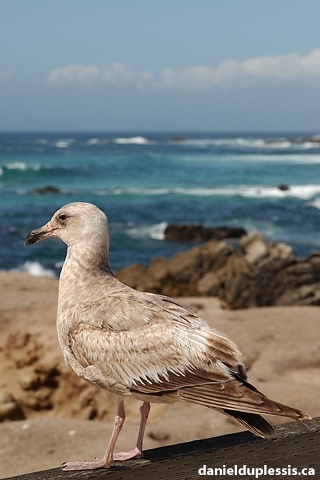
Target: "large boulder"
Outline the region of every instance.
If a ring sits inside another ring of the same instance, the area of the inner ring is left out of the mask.
[[[153,260],[148,268],[143,267],[138,264],[119,270],[116,275],[118,279],[136,289],[142,291],[147,291],[172,296],[195,296],[200,294],[198,284],[200,279],[208,272],[218,272],[225,264],[228,257],[233,251],[233,247],[225,242],[210,241],[200,246],[195,247],[187,251],[177,253],[171,259],[157,258]]]
[[[183,242],[187,241],[202,242],[207,241],[213,239],[217,240],[221,240],[227,238],[235,238],[237,239],[246,234],[245,230],[241,228],[236,228],[224,226],[220,227],[205,227],[201,225],[190,224],[184,225],[169,224],[166,228],[164,232],[165,240],[170,241],[178,241]]]
[[[262,306],[299,305],[320,305],[320,254],[314,253],[307,259],[300,259],[295,256],[291,247],[285,244],[273,242],[266,242],[259,232],[254,232],[240,238],[239,248],[223,241],[210,241],[184,252],[177,253],[170,259],[157,258],[152,261],[149,267],[144,267],[138,264],[118,271],[117,276],[123,282],[141,291],[147,291],[172,296],[214,296],[219,297],[223,306],[233,309]]]

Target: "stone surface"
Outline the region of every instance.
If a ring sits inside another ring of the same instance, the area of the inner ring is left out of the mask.
[[[166,240],[171,241],[183,241],[181,242],[189,241],[200,242],[207,241],[213,239],[219,240],[227,238],[239,238],[246,234],[245,230],[241,228],[233,228],[225,226],[219,227],[204,227],[200,225],[191,224],[183,225],[169,224],[166,228],[164,234]]]
[[[0,391],[0,422],[7,420],[20,420],[26,418],[19,403],[13,396],[12,394],[7,391]]]
[[[320,305],[320,254],[314,252],[308,259],[300,259],[295,256],[291,247],[283,243],[267,242],[259,232],[255,231],[239,239],[239,248],[223,241],[211,240],[187,251],[178,253],[168,259],[159,258],[152,261],[149,267],[144,267],[138,264],[123,269],[117,272],[117,277],[123,282],[141,291],[149,291],[171,296],[217,296],[225,308],[233,309],[266,306],[313,305]]]

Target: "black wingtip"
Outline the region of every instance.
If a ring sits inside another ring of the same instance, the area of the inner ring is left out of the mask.
[[[223,409],[223,412],[237,421],[244,426],[250,431],[254,434],[263,438],[268,437],[274,434],[274,429],[261,415],[252,413],[243,412],[232,410],[227,409]]]

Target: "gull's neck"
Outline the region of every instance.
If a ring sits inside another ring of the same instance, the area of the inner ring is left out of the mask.
[[[107,237],[106,239],[94,240],[91,242],[79,242],[68,246],[66,259],[63,266],[60,276],[59,288],[60,292],[65,291],[76,293],[79,299],[86,290],[86,285],[92,282],[92,277],[113,276],[109,263],[109,242]],[[60,293],[59,294],[59,301],[60,299]]]
[[[109,244],[107,239],[98,242],[97,240],[88,243],[86,242],[80,242],[68,246],[66,259],[65,261],[65,265],[68,269],[71,267],[79,272],[80,270],[87,271],[93,271],[97,269],[104,270],[102,271],[110,270],[109,261]]]

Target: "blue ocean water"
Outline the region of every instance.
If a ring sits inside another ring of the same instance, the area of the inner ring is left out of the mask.
[[[111,235],[111,263],[114,270],[138,261],[147,266],[154,257],[171,255],[176,252],[190,248],[190,244],[165,242],[163,238],[164,227],[169,223],[196,223],[208,226],[226,226],[242,227],[250,231],[258,228],[268,240],[281,241],[290,244],[298,256],[304,257],[320,249],[320,137],[313,132],[300,134],[268,134],[174,133],[94,133],[0,133],[0,236],[0,270],[16,269],[37,272],[45,270],[58,274],[65,255],[65,246],[54,239],[29,247],[24,247],[23,240],[27,232],[46,223],[60,206],[73,201],[85,201],[97,204],[108,216]],[[59,193],[39,194],[34,191],[49,185],[59,188]],[[281,184],[289,185],[289,190],[283,191],[277,187]]]

